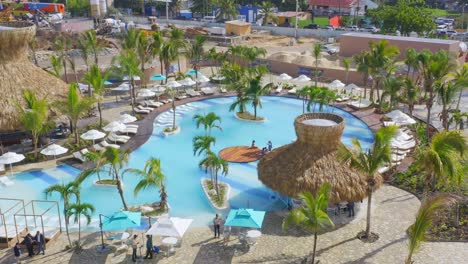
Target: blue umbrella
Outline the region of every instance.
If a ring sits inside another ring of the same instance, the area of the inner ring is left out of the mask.
[[[185,74],[189,76],[194,76],[198,75],[199,76],[203,74],[200,72],[198,72],[193,69],[192,69],[187,72]]]
[[[261,228],[264,219],[265,213],[264,211],[255,211],[252,209],[245,209],[241,208],[236,210],[234,209],[230,211],[225,223],[226,226],[247,227],[250,228]]]
[[[114,83],[107,81],[106,82],[105,80],[104,85],[111,85]]]
[[[141,224],[141,212],[120,211],[115,213],[111,216],[106,216],[101,214],[99,215],[100,223],[101,235],[102,245],[101,250],[105,249],[103,234],[103,230],[109,231],[126,230],[124,229],[139,227]]]
[[[153,76],[150,78],[150,80],[155,81],[161,81],[166,80],[166,76],[165,76],[161,74],[157,74]]]

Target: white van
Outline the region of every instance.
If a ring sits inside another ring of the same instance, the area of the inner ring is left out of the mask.
[[[214,16],[205,16],[200,20],[203,22],[208,22],[212,23],[216,22],[216,17]]]

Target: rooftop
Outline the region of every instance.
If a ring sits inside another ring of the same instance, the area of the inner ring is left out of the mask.
[[[275,14],[279,17],[295,17],[297,15],[301,16],[307,14],[304,12],[300,12],[289,11],[285,12],[279,12]]]
[[[328,7],[345,8],[349,8],[357,4],[358,1],[356,0],[309,0],[309,5],[314,6],[324,6]]]

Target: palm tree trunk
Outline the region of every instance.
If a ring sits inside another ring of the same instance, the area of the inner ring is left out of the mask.
[[[217,172],[216,170],[215,177],[215,187],[218,200],[218,201],[222,201],[221,200],[219,189],[218,178]]]
[[[258,106],[254,105],[254,120],[258,119],[257,118],[257,107]]]
[[[448,115],[447,111],[446,106],[444,103],[443,106],[441,114],[443,128],[448,131]]]
[[[38,155],[38,151],[37,153],[38,147],[38,138],[36,134],[35,136],[33,136],[34,153],[34,157],[37,161]]]
[[[160,74],[163,75],[164,74],[163,69],[164,68],[163,65],[164,67],[163,62],[161,58],[162,57],[159,57],[160,67],[161,67],[160,70]]]
[[[315,64],[315,87],[317,87],[318,81],[318,60],[316,57]]]
[[[411,249],[408,255],[406,261],[405,259],[405,264],[411,264],[412,262],[413,249],[412,251]]]
[[[98,101],[97,103],[99,115],[99,127],[102,128],[102,114],[101,103]]]
[[[427,110],[426,125],[426,133],[427,139],[429,142],[430,136],[430,125],[431,111],[433,103],[432,101],[433,99],[432,94],[428,100],[427,99],[426,106]]]
[[[198,90],[198,80],[197,82],[198,78],[198,72],[197,67],[198,66],[194,65],[195,71],[195,75],[196,79],[195,82],[196,82],[195,86],[195,90]]]
[[[70,248],[71,247],[72,247],[71,239],[70,238],[69,231],[68,227],[69,219],[67,215],[67,207],[66,205],[67,203],[64,199],[64,213],[65,227],[68,240]]]
[[[315,256],[316,252],[317,240],[318,237],[317,232],[314,232],[314,242],[312,255],[312,259],[311,263],[314,264],[315,262]]]
[[[459,110],[460,103],[462,96],[464,87],[463,87],[459,89],[461,90],[460,91],[459,96],[457,102],[456,109],[455,107],[457,113]]]
[[[64,60],[62,64],[63,64],[65,78],[65,82],[68,83],[68,77],[67,72],[66,61]]]
[[[371,211],[372,193],[373,195],[372,189],[373,189],[369,182],[368,191],[368,203],[367,208],[366,225],[366,229],[365,233],[367,239],[368,238],[370,237],[371,230],[370,232],[371,224]]]
[[[116,174],[117,188],[122,201],[122,203],[124,207],[124,208],[127,212],[128,209],[124,196],[122,187],[121,182],[119,177],[116,172]]]
[[[80,217],[78,217],[78,247],[79,247],[81,243],[80,244],[81,236],[81,224]]]
[[[74,129],[75,143],[78,144],[79,144],[79,139],[77,125],[78,120],[77,120],[72,123],[74,123],[73,127],[74,125]]]
[[[175,121],[176,119],[176,108],[175,103],[173,98],[172,104],[173,114],[173,121],[172,126],[174,131],[176,127]]]
[[[134,79],[132,76],[131,81],[131,101],[132,111],[134,115],[135,113],[135,86]]]

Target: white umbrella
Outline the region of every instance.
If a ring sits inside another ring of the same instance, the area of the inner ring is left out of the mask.
[[[155,92],[152,91],[148,89],[140,89],[138,93],[138,96],[141,97],[152,97],[156,95]]]
[[[278,78],[279,80],[284,81],[291,80],[292,78],[291,76],[285,73],[283,73],[279,75]]]
[[[150,91],[158,93],[156,92],[163,92],[165,91],[165,87],[159,85],[159,86],[154,87],[149,89]]]
[[[96,139],[100,139],[105,137],[106,135],[106,134],[97,130],[93,129],[92,129],[81,135],[80,137],[85,140],[92,140],[94,145]]]
[[[176,88],[182,86],[179,82],[172,80],[168,82],[167,81],[166,86],[172,88]]]
[[[345,84],[343,83],[339,80],[335,80],[329,84],[328,87],[329,89],[333,90],[337,90],[341,89],[345,87]]]
[[[107,125],[103,128],[104,130],[110,132],[114,132],[118,131],[123,130],[126,128],[126,125],[119,121],[113,121]]]
[[[138,76],[133,76],[133,78],[135,81],[139,81],[141,78]],[[123,80],[127,81],[131,80],[129,76],[124,76]]]
[[[68,152],[68,149],[56,144],[52,144],[40,151],[41,154],[49,156],[54,156],[54,160],[57,155],[65,154],[64,153]]]
[[[19,154],[12,152],[8,152],[0,156],[0,164],[8,164],[10,165],[11,175],[12,173],[12,164],[15,163],[19,162],[25,159],[25,157],[23,154]]]
[[[190,225],[193,221],[193,219],[189,219],[174,217],[166,218],[168,217],[163,217],[158,219],[158,221],[154,224],[152,226],[146,233],[148,235],[164,236],[173,237],[182,237]]]
[[[205,77],[207,76],[202,75],[200,76],[195,80],[200,83],[204,83],[209,82],[209,78]]]
[[[395,110],[391,112],[386,114],[385,115],[385,116],[391,118],[394,123],[398,126],[401,126],[415,124],[416,122],[415,120],[406,114],[399,110]]]
[[[191,79],[192,78],[186,77],[185,79],[179,82],[182,85],[187,86],[191,86],[196,84],[196,82]]]
[[[311,80],[310,78],[304,75],[302,75],[298,76],[298,77],[294,79],[294,81],[301,82],[307,82]]]
[[[119,121],[122,123],[126,124],[127,123],[131,123],[136,121],[137,119],[137,118],[131,115],[128,114],[124,114],[120,116],[118,120]]]
[[[212,78],[212,79],[217,81],[221,81],[225,79],[225,77],[221,75],[217,75],[213,77]]]
[[[127,82],[125,82],[121,84],[115,88],[112,89],[112,91],[129,91],[131,88],[129,83]]]

